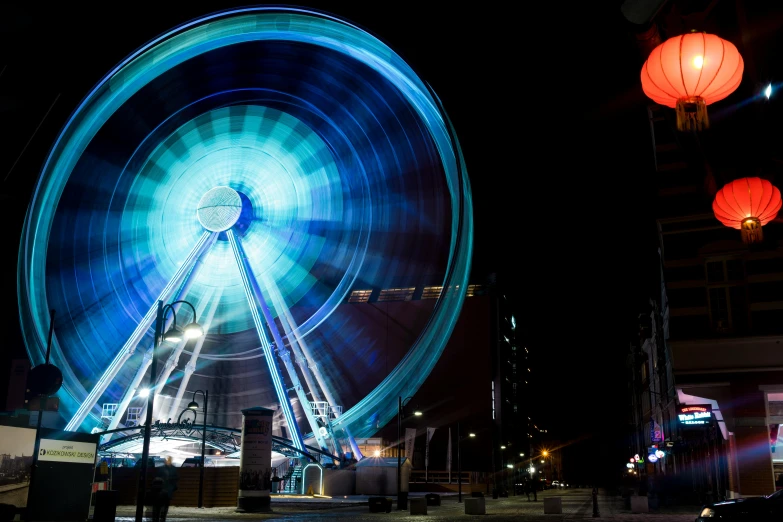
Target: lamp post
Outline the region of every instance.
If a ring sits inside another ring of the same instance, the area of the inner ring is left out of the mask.
[[[398,428],[397,451],[397,508],[402,510],[401,473],[401,422],[404,415],[404,406],[413,398],[409,396],[404,399],[399,396],[398,405]],[[423,414],[419,411],[415,411],[414,415],[419,416]],[[407,506],[407,498],[405,503]]]
[[[146,475],[149,456],[149,451],[155,392],[152,390],[157,371],[157,349],[161,340],[176,342],[180,341],[183,335],[189,339],[203,336],[203,330],[196,320],[196,309],[189,301],[180,300],[164,305],[160,299],[158,303],[150,371],[150,391],[148,395],[147,407],[143,438],[142,460],[138,483],[136,513],[135,522],[143,522],[144,514],[144,501],[146,486]],[[172,307],[177,304],[186,304],[192,309],[194,321],[186,326],[181,334],[176,324],[176,310]],[[173,325],[164,336],[163,331],[166,315],[170,310],[173,315]]]
[[[460,443],[463,438],[461,435],[460,427],[460,423],[458,421],[457,426],[457,446],[458,474],[458,502],[461,503],[462,502],[461,463]],[[475,433],[469,433],[468,438],[473,438],[476,436]]]
[[[204,397],[204,411],[202,429],[201,460],[201,464],[199,480],[198,503],[198,508],[203,508],[203,489],[205,461],[205,450],[206,430],[206,426],[208,407],[208,391],[196,390],[193,394],[193,400],[189,403],[188,408],[195,411],[198,410],[199,406],[195,400],[196,394],[200,392]]]

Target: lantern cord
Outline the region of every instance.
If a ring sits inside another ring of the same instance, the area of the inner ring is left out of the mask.
[[[709,122],[706,103],[702,97],[691,97],[678,99],[676,105],[677,125],[678,131],[691,131],[695,132],[709,128]]]
[[[760,220],[756,218],[746,218],[741,224],[741,235],[742,239],[745,244],[759,243],[763,241],[763,231]]]

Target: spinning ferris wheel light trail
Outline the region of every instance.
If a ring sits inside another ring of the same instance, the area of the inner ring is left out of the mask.
[[[369,437],[396,415],[396,397],[413,395],[434,367],[457,321],[468,279],[473,236],[470,188],[458,141],[441,105],[430,89],[394,51],[366,31],[336,17],[299,8],[255,7],[215,13],[178,27],[143,46],[116,67],[87,95],[61,132],[45,164],[26,217],[19,257],[19,307],[26,347],[34,364],[43,359],[49,308],[59,309],[51,359],[63,370],[64,384],[58,395],[67,430],[111,431],[129,427],[146,413],[139,397],[141,383],[148,379],[154,398],[153,420],[175,419],[190,391],[210,388],[210,425],[238,427],[242,409],[261,405],[278,410],[275,428],[280,448],[341,457],[348,448],[359,454],[353,437]],[[389,372],[376,363],[386,346],[361,306],[347,304],[351,292],[426,284],[442,285],[441,298],[417,305],[421,311],[399,342],[402,355]],[[150,377],[155,303],[183,300],[193,303],[206,335],[163,344],[164,367]]]

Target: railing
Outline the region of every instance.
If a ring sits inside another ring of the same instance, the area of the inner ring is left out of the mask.
[[[449,471],[436,470],[438,471],[430,470],[425,474],[425,470],[412,470],[410,475],[409,482],[414,483],[422,483],[449,484],[447,483],[457,484],[459,480],[457,471],[452,471],[449,475]],[[472,483],[471,478],[475,483],[477,477],[475,477],[476,474],[469,471],[462,471],[462,483],[467,484]],[[449,483],[449,477],[451,480]]]

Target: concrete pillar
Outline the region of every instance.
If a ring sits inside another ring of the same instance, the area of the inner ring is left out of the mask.
[[[740,497],[767,495],[775,491],[774,477],[767,419],[768,415],[766,394],[756,385],[738,383],[731,386],[734,425],[733,430],[736,452],[736,464],[738,483],[738,492]]]
[[[242,410],[243,418],[241,441],[240,468],[240,480],[236,512],[245,513],[271,512],[271,475],[272,423],[274,411],[260,407]]]

